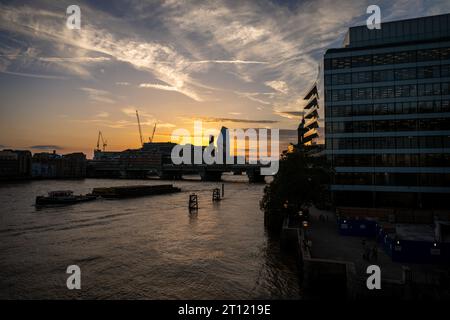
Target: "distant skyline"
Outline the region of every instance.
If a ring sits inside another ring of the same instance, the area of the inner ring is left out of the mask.
[[[367,18],[366,8],[374,3],[381,7],[382,22],[446,13],[450,13],[450,0],[358,1],[325,0],[305,1],[185,1],[102,1],[0,1],[0,148],[31,149],[36,152],[56,149],[60,153],[82,151],[91,157],[100,129],[108,141],[108,151],[139,147],[139,137],[134,110],[139,110],[146,141],[157,123],[155,141],[169,141],[172,130],[183,127],[191,130],[195,119],[203,120],[206,128],[219,130],[222,125],[232,128],[281,128],[284,141],[294,138],[304,104],[301,98],[316,78],[323,54],[327,48],[340,47],[347,29],[352,26],[364,24]],[[75,3],[81,7],[81,30],[66,29],[66,7]]]

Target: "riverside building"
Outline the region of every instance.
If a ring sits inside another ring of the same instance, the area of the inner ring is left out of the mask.
[[[339,206],[372,207],[398,207],[432,209],[450,208],[450,106],[450,14],[384,23],[380,29],[369,30],[366,25],[349,28],[343,48],[329,49],[324,56],[325,123],[326,154],[335,172],[331,189],[335,203]]]

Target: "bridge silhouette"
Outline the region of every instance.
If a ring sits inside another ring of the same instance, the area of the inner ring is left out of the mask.
[[[251,183],[264,182],[264,175],[261,175],[261,168],[268,167],[271,165],[258,163],[254,164],[247,163],[241,164],[184,164],[176,165],[168,161],[166,163],[156,162],[134,159],[113,159],[109,160],[88,160],[87,173],[89,177],[118,178],[144,178],[152,175],[158,176],[162,179],[172,180],[181,179],[183,175],[194,174],[198,174],[202,181],[220,181],[223,173],[227,172],[231,172],[235,174],[241,174],[246,173]]]

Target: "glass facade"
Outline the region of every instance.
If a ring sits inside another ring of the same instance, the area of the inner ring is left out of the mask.
[[[366,26],[350,28],[346,47],[328,50],[324,57],[325,131],[327,157],[336,171],[331,189],[337,205],[351,205],[371,207],[397,206],[427,208],[450,208],[450,202],[441,200],[450,195],[450,14],[382,24],[382,30],[369,30]]]

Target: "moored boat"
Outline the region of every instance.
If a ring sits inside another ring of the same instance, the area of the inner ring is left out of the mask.
[[[73,191],[67,190],[61,191],[53,191],[48,193],[48,196],[36,196],[36,205],[67,205],[96,200],[97,196],[91,194],[83,195],[73,195]]]

